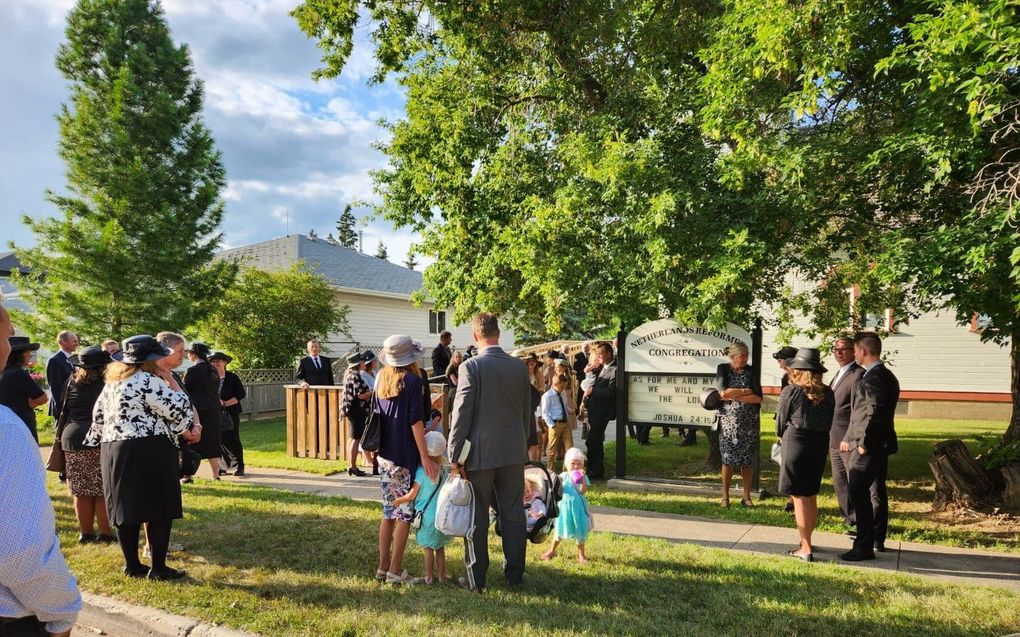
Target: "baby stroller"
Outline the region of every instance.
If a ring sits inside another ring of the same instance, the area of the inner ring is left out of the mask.
[[[539,497],[546,506],[546,514],[536,520],[531,530],[527,532],[527,537],[532,543],[539,544],[544,542],[555,527],[555,520],[558,516],[559,510],[559,503],[563,495],[562,483],[558,474],[550,472],[542,463],[530,461],[525,464],[525,478],[533,480],[538,486]],[[500,520],[494,499],[493,506],[490,510],[490,519],[493,523],[497,536],[501,536]]]

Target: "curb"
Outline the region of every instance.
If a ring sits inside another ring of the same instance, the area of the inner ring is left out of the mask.
[[[103,634],[118,637],[259,637],[253,633],[205,624],[194,619],[170,613],[154,608],[136,605],[103,596],[82,592],[82,607],[76,622],[76,627],[84,634]]]

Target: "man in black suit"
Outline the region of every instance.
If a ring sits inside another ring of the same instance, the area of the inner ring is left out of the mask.
[[[295,380],[305,387],[312,385],[334,385],[334,379],[332,369],[332,361],[328,357],[320,356],[320,346],[317,340],[313,339],[307,343],[308,356],[302,358],[295,373]]]
[[[74,332],[65,330],[60,332],[57,339],[59,350],[47,360],[46,379],[51,391],[51,395],[48,412],[56,421],[59,417],[63,401],[63,392],[74,370],[69,361],[70,357],[78,347],[78,338]]]
[[[585,390],[584,397],[590,427],[587,439],[588,462],[589,468],[588,474],[591,479],[601,479],[605,478],[604,453],[605,431],[609,421],[616,418],[617,374],[617,367],[612,346],[607,342],[600,342],[596,347],[595,364],[602,366],[593,386]]]
[[[853,339],[846,337],[839,337],[833,344],[833,355],[839,367],[829,384],[835,396],[835,408],[829,442],[829,452],[832,471],[833,486],[842,515],[846,524],[850,527],[857,525],[853,507],[850,502],[847,469],[850,453],[841,451],[839,447],[847,432],[851,417],[851,396],[864,370],[854,361]]]
[[[445,376],[447,369],[452,358],[452,351],[451,347],[452,339],[452,334],[448,331],[443,331],[440,335],[440,341],[432,352],[432,376]]]
[[[856,514],[857,534],[851,550],[838,556],[843,560],[854,561],[874,559],[876,550],[883,553],[888,521],[888,500],[885,483],[888,469],[888,456],[897,451],[897,440],[894,425],[894,415],[900,391],[898,380],[881,361],[881,341],[877,335],[871,332],[858,334],[854,340],[854,354],[856,363],[864,370],[851,395],[850,422],[840,447],[841,451],[850,453],[847,463],[850,503]]]

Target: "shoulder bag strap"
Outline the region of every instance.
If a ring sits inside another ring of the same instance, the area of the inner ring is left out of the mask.
[[[55,440],[59,441],[62,435],[63,429],[66,423],[67,415],[66,406],[69,390],[73,376],[67,380],[62,397],[60,413],[55,424]]]

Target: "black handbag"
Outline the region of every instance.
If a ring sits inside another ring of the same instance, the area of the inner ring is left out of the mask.
[[[231,414],[225,409],[221,409],[221,431],[233,431],[235,428],[235,422]]]
[[[363,434],[360,440],[360,446],[362,450],[370,452],[375,452],[379,450],[381,443],[382,414],[380,413],[378,400],[373,396],[372,406],[368,415]]]

